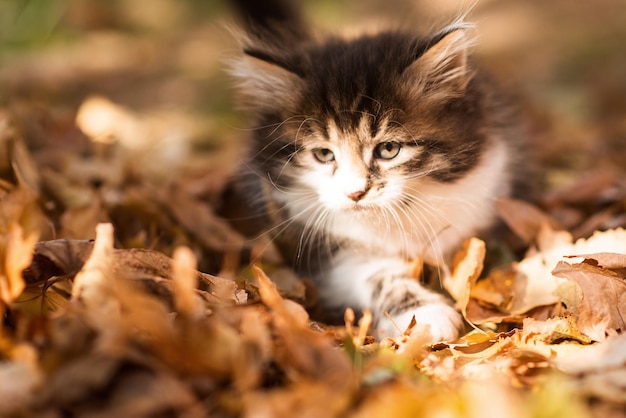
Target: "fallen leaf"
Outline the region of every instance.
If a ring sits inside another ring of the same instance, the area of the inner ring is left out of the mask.
[[[495,208],[497,213],[513,231],[519,237],[527,244],[533,243],[544,225],[548,225],[552,229],[557,230],[561,228],[551,217],[532,204],[519,200],[508,198],[500,198],[496,201]]]
[[[9,225],[6,235],[0,237],[0,249],[2,268],[0,271],[0,300],[7,306],[21,294],[25,287],[25,283],[22,274],[23,270],[27,268],[31,261],[33,249],[37,240],[37,235],[33,234],[24,238],[22,229],[18,224],[13,223]]]
[[[582,344],[591,344],[592,340],[588,336],[583,334],[577,327],[574,321],[571,317],[557,317],[546,320],[538,320],[531,318],[524,319],[523,324],[523,330],[524,338],[537,338],[546,343],[551,344],[559,343],[565,341],[573,341]]]
[[[583,258],[586,262],[590,264],[593,262],[599,267],[615,271],[621,273],[621,270],[626,269],[626,254],[620,254],[608,252],[601,252],[603,253],[588,254],[570,255],[565,258],[575,261],[571,259]]]
[[[603,341],[607,336],[626,331],[626,281],[610,270],[598,267],[587,262],[572,264],[561,261],[553,271],[554,275],[576,283],[581,288],[580,299],[572,301],[566,308],[573,316],[578,328],[587,335],[597,341]]]
[[[4,359],[0,364],[0,410],[4,416],[20,416],[24,411],[25,406],[32,404],[38,395],[38,391],[45,382],[45,375],[39,366],[38,362],[36,349],[32,345],[23,343],[17,344],[11,348],[8,361]]]
[[[99,307],[108,306],[109,302],[108,298],[109,294],[108,289],[113,285],[108,281],[116,278],[112,276],[113,252],[113,226],[110,224],[100,224],[97,228],[93,251],[74,279],[74,285],[72,289],[72,298],[85,305],[89,311],[100,314]]]
[[[554,360],[555,366],[560,370],[575,377],[582,393],[592,398],[608,400],[615,405],[623,412],[623,406],[626,402],[626,334],[608,336],[604,342],[587,347],[583,350],[560,356]]]
[[[185,247],[180,247],[175,250],[173,260],[173,272],[175,303],[176,311],[181,315],[187,316],[188,318],[197,319],[201,318],[204,310],[196,293],[197,283],[196,266],[197,264],[195,256],[191,250]]]
[[[470,293],[482,271],[485,254],[485,242],[476,238],[472,238],[465,242],[462,249],[455,256],[452,273],[444,276],[443,281],[443,286],[447,290],[457,303],[457,307],[461,310],[465,317],[467,308],[470,297]]]
[[[513,264],[511,270],[493,269],[486,278],[480,280],[473,289],[467,308],[467,319],[477,324],[502,321],[508,318],[520,320],[528,313],[538,309],[557,312],[556,307],[567,294],[575,295],[574,289],[566,289],[564,277],[552,274],[554,269],[560,261],[565,261],[578,254],[589,254],[607,252],[626,254],[626,230],[619,229],[596,233],[588,239],[580,239],[573,243],[569,233],[562,231],[553,231],[544,226],[538,238],[539,250],[530,252],[522,261]],[[618,262],[616,259],[606,262]]]

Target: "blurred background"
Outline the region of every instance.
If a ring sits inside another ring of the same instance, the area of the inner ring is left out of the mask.
[[[222,0],[0,0],[0,105],[17,109],[23,106],[41,106],[58,117],[73,119],[79,107],[88,96],[98,94],[139,114],[167,112],[200,119],[204,125],[193,133],[192,148],[228,145],[246,124],[241,114],[234,112],[230,81],[224,71],[225,62],[238,51],[223,24],[231,19],[229,6]],[[532,122],[543,161],[555,169],[586,169],[598,163],[623,166],[626,159],[626,0],[597,0],[592,2],[489,0],[476,1],[432,0],[308,0],[301,2],[313,25],[325,30],[336,31],[346,27],[372,27],[385,22],[400,23],[424,32],[441,26],[471,6],[470,20],[477,23],[479,38],[475,53],[481,65],[497,76],[506,87],[517,94]]]

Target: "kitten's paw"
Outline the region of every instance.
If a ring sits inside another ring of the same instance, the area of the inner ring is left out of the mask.
[[[377,324],[378,337],[391,337],[400,334],[406,330],[410,324],[414,316],[417,324],[411,329],[411,336],[422,339],[426,344],[452,340],[457,338],[462,327],[463,323],[462,317],[459,312],[449,305],[441,303],[429,304],[403,312],[392,317],[393,323],[388,317],[380,318]]]

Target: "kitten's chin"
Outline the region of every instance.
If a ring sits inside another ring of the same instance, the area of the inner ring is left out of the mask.
[[[349,203],[335,208],[332,210],[346,214],[358,216],[365,216],[369,214],[379,208],[375,205],[370,203],[355,202],[357,203]]]

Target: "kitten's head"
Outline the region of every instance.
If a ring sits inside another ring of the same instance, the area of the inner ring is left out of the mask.
[[[242,40],[244,55],[233,70],[240,82],[240,92],[244,102],[257,117],[252,165],[259,175],[271,181],[274,187],[285,194],[315,196],[325,209],[360,212],[365,209],[387,207],[414,202],[422,183],[452,183],[476,165],[485,134],[482,122],[481,93],[475,86],[467,58],[467,48],[471,41],[467,25],[460,23],[451,26],[433,36],[425,38],[401,31],[391,31],[349,39],[333,38],[317,41],[300,34],[282,42],[277,30],[271,38],[247,34]]]

